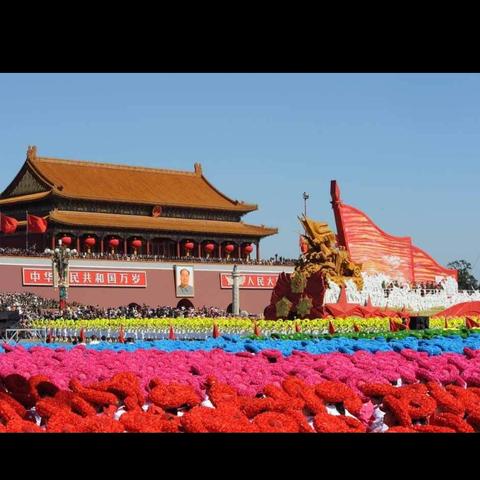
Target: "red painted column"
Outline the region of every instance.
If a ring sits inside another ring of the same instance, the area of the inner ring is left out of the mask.
[[[51,249],[54,250],[55,246],[55,235],[52,231],[51,245]]]
[[[80,252],[80,235],[77,235],[76,242],[76,249],[79,254]]]
[[[260,259],[260,245],[258,240],[256,243],[256,260],[259,261]]]
[[[202,255],[201,254],[201,242],[198,242],[198,256],[200,259]]]
[[[146,254],[149,255],[150,255],[150,241],[151,240],[147,239],[146,244],[146,250],[147,248]]]
[[[221,245],[221,241],[218,246],[218,257],[221,258],[222,258]]]
[[[177,241],[177,257],[180,257],[180,241]]]
[[[124,239],[124,254],[127,254],[128,250],[127,249],[127,239]]]
[[[103,236],[100,240],[100,246],[101,250],[100,252],[103,256],[104,250],[104,238]]]

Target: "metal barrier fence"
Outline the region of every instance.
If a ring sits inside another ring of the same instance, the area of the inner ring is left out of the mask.
[[[1,339],[7,342],[11,341],[14,342],[18,342],[21,340],[34,340],[45,341],[47,337],[47,328],[43,328],[39,329],[6,329]]]

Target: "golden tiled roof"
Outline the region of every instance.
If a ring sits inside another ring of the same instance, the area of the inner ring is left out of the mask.
[[[41,157],[30,155],[27,162],[36,175],[45,183],[51,186],[53,193],[58,196],[69,198],[169,206],[190,207],[245,212],[256,210],[257,206],[230,199],[210,184],[203,174],[201,164],[195,164],[194,172],[181,171],[82,161],[68,160]]]
[[[234,222],[161,217],[156,217],[100,213],[81,212],[58,210],[53,210],[49,216],[49,220],[63,225],[71,225],[83,227],[97,227],[135,229],[158,231],[202,233],[211,234],[239,235],[263,237],[278,233],[278,229],[246,224],[242,222]]]

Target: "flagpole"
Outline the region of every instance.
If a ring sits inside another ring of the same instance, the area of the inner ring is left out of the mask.
[[[28,210],[26,210],[26,251],[28,251]]]

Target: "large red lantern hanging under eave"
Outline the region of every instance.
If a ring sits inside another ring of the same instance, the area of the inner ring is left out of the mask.
[[[131,243],[131,244],[134,248],[134,255],[137,255],[137,249],[141,247],[142,245],[142,241],[138,239],[134,239]]]
[[[187,256],[189,256],[191,249],[192,251],[194,247],[194,243],[191,241],[189,241],[185,243],[185,248],[187,252]]]
[[[253,246],[249,244],[244,247],[244,251],[248,256],[253,250]]]
[[[138,239],[136,239],[131,242],[131,243],[134,248],[140,248],[142,245],[142,241]]]
[[[109,246],[113,248],[114,248],[118,247],[120,243],[119,239],[115,238],[113,238],[109,240]]]
[[[227,253],[227,258],[229,258],[231,253],[234,251],[235,247],[233,244],[229,244],[225,246],[225,250]]]
[[[84,241],[85,245],[87,245],[87,250],[89,254],[92,246],[93,247],[96,243],[96,239],[92,237],[87,237]]]
[[[208,258],[210,254],[213,253],[214,249],[215,249],[215,245],[212,243],[208,243],[204,246],[206,253],[207,251],[207,256]]]
[[[72,238],[68,236],[65,236],[61,237],[62,246],[63,245],[67,246],[66,247],[70,246],[72,242]]]
[[[108,243],[112,250],[111,251],[112,255],[114,253],[114,249],[118,247],[120,243],[120,240],[116,238],[111,238]]]

